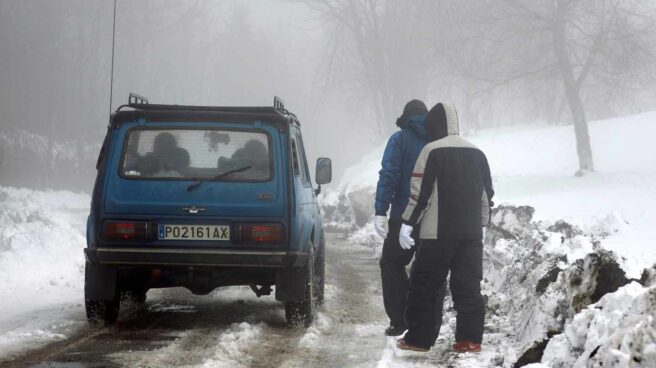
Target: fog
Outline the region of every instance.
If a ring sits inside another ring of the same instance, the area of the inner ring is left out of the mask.
[[[114,1],[66,0],[0,0],[0,185],[90,191],[95,171],[95,160],[111,112],[127,101],[129,91],[144,95],[153,103],[201,105],[271,105],[274,95],[283,98],[287,108],[300,118],[310,163],[320,156],[332,157],[337,180],[344,169],[387,140],[406,101],[417,97],[430,105],[445,100],[454,102],[460,111],[464,135],[476,135],[481,129],[522,124],[576,125],[580,170],[593,171],[594,150],[586,142],[588,121],[656,110],[655,65],[655,3],[640,1],[580,0],[492,1],[375,0],[261,1],[142,1],[116,0],[115,40],[113,34]],[[112,79],[112,45],[114,40],[114,61]]]

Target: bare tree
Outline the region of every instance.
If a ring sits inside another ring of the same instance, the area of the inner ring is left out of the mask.
[[[492,79],[504,83],[530,79],[547,82],[556,73],[574,124],[579,162],[578,175],[594,170],[593,156],[590,141],[586,104],[586,84],[593,84],[596,90],[630,91],[650,79],[654,69],[656,18],[654,14],[656,8],[651,2],[604,0],[545,0],[528,2],[518,0],[488,1],[489,19],[493,20],[494,26],[488,30],[488,38],[495,44],[500,56],[495,62],[497,67]]]
[[[352,80],[339,83],[354,82],[361,96],[367,96],[374,109],[377,122],[376,133],[381,137],[387,135],[394,125],[390,123],[399,113],[405,102],[412,98],[422,98],[426,93],[433,68],[430,64],[428,41],[418,35],[419,9],[411,3],[391,0],[304,0],[303,2],[326,22],[331,30],[331,48],[333,52],[331,56],[331,69],[340,68],[340,75]]]

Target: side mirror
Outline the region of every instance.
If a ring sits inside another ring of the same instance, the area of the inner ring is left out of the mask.
[[[331,159],[323,157],[317,159],[316,163],[316,167],[315,180],[318,185],[329,184],[332,180],[332,164]]]

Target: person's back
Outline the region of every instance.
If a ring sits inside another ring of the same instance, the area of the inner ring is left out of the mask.
[[[420,113],[407,118],[407,120],[397,123],[401,129],[393,134],[390,138],[383,159],[382,168],[379,173],[379,180],[377,186],[375,207],[377,216],[386,215],[389,207],[390,209],[389,219],[400,220],[407,203],[410,191],[410,180],[415,162],[419,154],[428,141],[427,134],[425,130],[425,114]]]
[[[385,239],[380,262],[384,304],[390,321],[390,325],[385,332],[387,336],[397,336],[405,332],[406,326],[404,318],[408,282],[406,267],[413,258],[414,250],[402,248],[398,241],[398,233],[401,226],[401,216],[407,204],[410,191],[410,181],[415,162],[417,157],[428,140],[427,134],[425,130],[425,120],[427,109],[424,103],[418,100],[411,100],[405,106],[401,115],[397,120],[396,125],[401,129],[393,134],[388,141],[383,158],[377,186],[375,208],[375,229],[380,236]],[[387,216],[389,210],[389,220]]]
[[[437,184],[437,203],[439,203],[437,217],[437,239],[480,239],[482,226],[486,224],[489,216],[487,203],[482,206],[482,202],[487,200],[488,195],[485,191],[486,181],[489,176],[489,171],[486,157],[482,151],[466,140],[457,135],[450,135],[426,146],[425,150],[429,151],[423,176],[435,176]],[[433,186],[427,186],[427,190],[433,190]]]
[[[429,135],[434,140],[423,148],[416,162],[411,185],[414,194],[411,198],[404,215],[408,223],[416,224],[421,218],[422,230],[421,239],[482,239],[482,229],[489,221],[491,199],[494,194],[487,159],[484,153],[474,145],[458,135],[458,122],[455,110],[447,104],[446,111],[442,105],[438,104],[427,118],[426,128]],[[433,196],[437,196],[433,203],[429,203]]]
[[[432,141],[423,148],[417,160],[412,175],[410,200],[403,215],[403,224],[400,230],[399,243],[412,246],[415,242],[411,235],[414,226],[421,224],[421,244],[417,252],[411,273],[407,307],[405,317],[409,329],[403,339],[399,340],[398,347],[405,350],[428,351],[436,341],[441,325],[441,316],[436,315],[434,307],[440,308],[439,295],[450,273],[450,284],[454,307],[457,312],[454,350],[460,352],[480,352],[484,328],[485,304],[480,291],[480,283],[482,279],[482,248],[483,226],[487,225],[494,193],[487,159],[481,150],[458,135],[458,121],[455,106],[440,103],[430,110],[426,119],[426,129]]]

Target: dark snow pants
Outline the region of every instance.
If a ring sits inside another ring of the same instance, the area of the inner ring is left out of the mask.
[[[388,233],[383,245],[382,257],[380,261],[383,296],[385,310],[390,320],[390,325],[398,327],[406,327],[405,316],[405,311],[407,302],[408,286],[408,279],[406,267],[411,261],[419,244],[419,226],[416,226],[412,235],[415,240],[416,246],[409,250],[403,249],[399,243],[399,235],[401,224],[400,220],[390,219],[388,223]],[[439,300],[439,308],[436,312],[439,317],[442,313],[442,305],[445,287],[442,287],[438,296]]]
[[[435,311],[437,296],[446,283],[447,276],[450,270],[450,288],[457,316],[455,341],[470,341],[476,343],[481,343],[484,329],[485,303],[480,291],[480,282],[482,278],[482,264],[483,246],[481,240],[451,240],[439,239],[421,241],[411,273],[407,307],[405,316],[409,330],[405,337],[405,341],[409,344],[426,348],[433,346],[438,336],[441,323],[441,318],[436,319]]]

